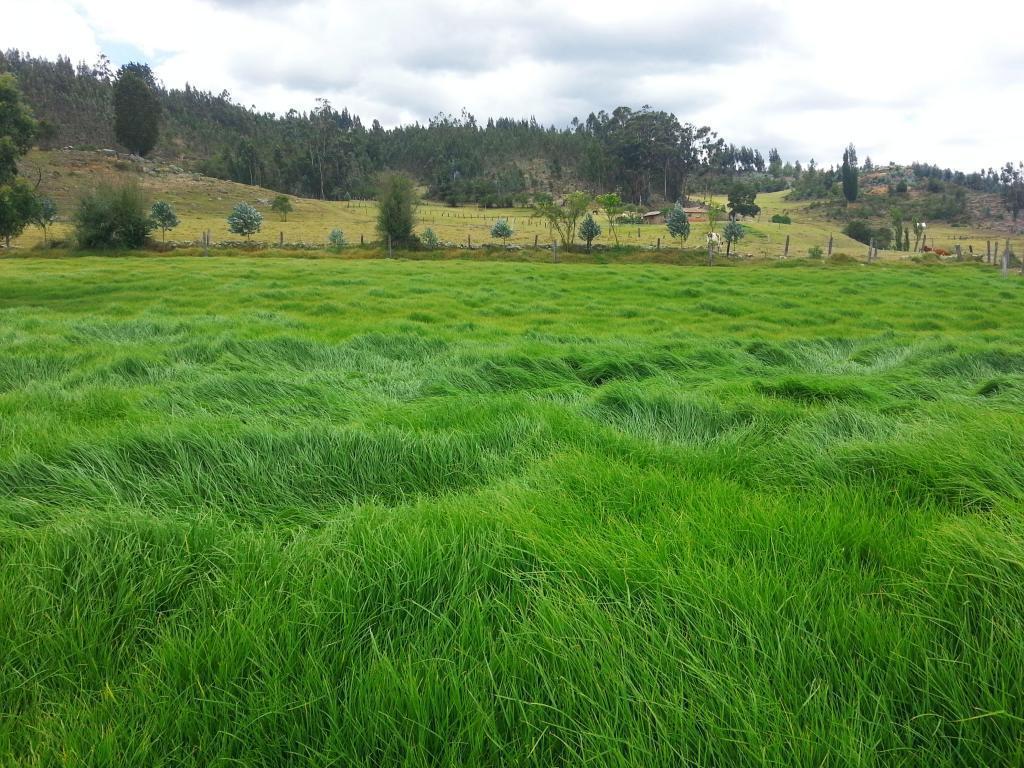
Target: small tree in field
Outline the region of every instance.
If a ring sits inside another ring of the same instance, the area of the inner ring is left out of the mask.
[[[57,213],[57,209],[53,200],[48,197],[42,197],[38,199],[33,218],[33,223],[43,229],[44,237],[44,244],[48,243],[47,231],[56,219]]]
[[[680,248],[690,235],[691,229],[687,214],[679,204],[676,204],[669,213],[666,220],[666,225],[671,236],[680,240]]]
[[[617,237],[616,222],[617,217],[623,213],[624,208],[620,196],[614,193],[596,196],[595,200],[605,214],[609,230],[613,236],[616,246],[620,244]]]
[[[282,217],[282,221],[287,221],[287,216],[293,209],[292,203],[288,197],[284,195],[279,195],[274,198],[271,205],[271,209],[277,213]]]
[[[709,231],[713,233],[716,231],[716,224],[725,216],[726,210],[721,206],[713,203],[708,206],[707,214],[709,225]]]
[[[330,232],[328,239],[329,249],[335,252],[339,252],[347,245],[343,230],[336,228]]]
[[[591,246],[592,242],[595,238],[599,237],[601,233],[601,229],[590,213],[587,213],[580,225],[579,231],[579,235],[586,243],[588,254],[591,250]]]
[[[161,229],[162,233],[162,240],[166,240],[166,230],[178,227],[179,221],[173,208],[167,202],[159,201],[152,205],[150,217],[155,225]]]
[[[378,203],[377,230],[386,242],[390,240],[397,244],[407,244],[412,240],[415,221],[415,210],[418,202],[414,182],[411,178],[397,173],[389,173],[381,177],[377,194]]]
[[[736,243],[745,236],[745,231],[743,226],[738,222],[734,220],[727,223],[723,229],[723,235],[727,244],[727,249],[726,258],[730,256],[733,243]]]
[[[248,241],[252,234],[258,233],[261,229],[263,218],[260,212],[247,203],[238,203],[227,219],[229,229],[232,233],[244,236]]]
[[[506,219],[499,219],[494,224],[490,232],[492,238],[501,239],[506,247],[508,239],[513,236],[513,230],[512,228]]]

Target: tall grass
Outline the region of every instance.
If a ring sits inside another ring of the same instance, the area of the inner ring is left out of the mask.
[[[1024,764],[1024,370],[1019,341],[1024,285],[974,267],[683,270],[660,266],[88,258],[0,264],[0,765],[715,765],[1006,766]]]

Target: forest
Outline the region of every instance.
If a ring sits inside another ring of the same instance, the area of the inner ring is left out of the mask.
[[[282,116],[254,110],[235,103],[227,91],[216,94],[191,87],[170,89],[155,81],[164,121],[155,154],[185,163],[213,177],[271,188],[288,194],[331,200],[370,197],[377,173],[385,169],[406,172],[428,186],[430,197],[455,205],[468,202],[502,208],[526,201],[533,194],[582,187],[596,192],[616,188],[628,202],[674,201],[696,191],[724,188],[737,176],[762,177],[762,189],[782,188],[772,183],[768,165],[759,150],[730,144],[708,126],[698,126],[646,105],[638,109],[622,106],[572,119],[566,127],[545,126],[533,118],[490,118],[483,124],[471,113],[439,114],[427,122],[384,128],[377,119],[369,122],[320,98],[309,111],[291,110]],[[10,50],[0,53],[0,72],[12,71],[41,125],[41,147],[115,148],[113,90],[115,73],[105,56],[92,66],[62,58],[53,61]]]

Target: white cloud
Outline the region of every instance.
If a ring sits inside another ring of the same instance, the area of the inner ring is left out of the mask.
[[[641,6],[610,0],[567,1],[554,5],[537,0],[301,1],[177,0],[172,7],[129,0],[14,0],[15,10],[2,8],[13,0],[0,0],[0,46],[93,61],[102,47],[118,62],[116,52],[139,51],[169,87],[190,84],[216,93],[227,88],[238,102],[268,111],[307,110],[320,95],[370,121],[376,117],[386,125],[467,109],[479,116],[532,116],[557,126],[600,109],[647,104],[674,112],[682,119],[709,124],[731,142],[782,148],[784,157],[836,162],[842,147],[851,140],[876,162],[921,160],[971,169],[1024,155],[1018,136],[1024,111],[1024,58],[992,29],[1020,29],[1024,7],[999,0],[977,0],[970,8],[929,6],[903,0],[864,0],[848,12],[813,0],[739,0],[727,6],[651,0]]]

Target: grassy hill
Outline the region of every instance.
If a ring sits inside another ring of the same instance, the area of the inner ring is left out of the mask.
[[[238,240],[227,230],[226,217],[237,202],[252,203],[264,212],[264,231],[255,239],[276,244],[282,236],[285,243],[323,244],[332,228],[342,228],[350,243],[375,241],[375,204],[371,201],[342,202],[292,198],[295,209],[284,222],[268,208],[275,193],[261,188],[205,177],[172,164],[155,161],[134,161],[94,151],[33,151],[22,163],[22,174],[34,181],[39,180],[41,191],[55,198],[63,218],[53,230],[57,239],[69,236],[69,217],[79,196],[98,182],[138,182],[153,200],[164,199],[176,208],[182,225],[169,236],[178,241],[195,241],[208,230],[214,242]],[[758,195],[757,202],[763,208],[760,218],[743,222],[749,231],[737,250],[744,256],[775,258],[783,256],[787,234],[790,238],[790,256],[805,256],[812,245],[826,249],[830,235],[834,240],[834,252],[866,258],[866,247],[841,234],[842,222],[834,221],[816,201],[791,201],[785,191]],[[548,228],[527,209],[485,210],[473,207],[451,208],[429,202],[419,209],[419,231],[430,226],[442,240],[459,245],[492,243],[489,232],[496,219],[508,218],[516,232],[510,243],[524,247],[552,242]],[[932,244],[952,252],[957,244],[984,254],[987,239],[999,240],[1007,234],[995,224],[984,227],[957,227],[935,224],[928,230]],[[675,247],[663,225],[619,226],[619,241],[627,247],[654,248],[660,240],[665,251]],[[31,228],[15,244],[18,249],[30,248],[42,241],[42,232]],[[701,248],[708,224],[696,221],[687,247]],[[792,225],[771,224],[769,219],[778,212],[792,216]],[[605,230],[597,245],[613,243],[605,221],[597,217]],[[903,258],[905,253],[883,254],[890,258]]]

